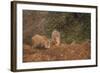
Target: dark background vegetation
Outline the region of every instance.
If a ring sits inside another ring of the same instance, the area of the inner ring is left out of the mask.
[[[23,10],[23,62],[44,61],[67,60],[73,60],[90,59],[91,57],[91,41],[90,43],[91,37],[91,14],[89,13],[81,13],[63,12],[41,11],[27,10]],[[60,46],[56,47],[53,47],[48,49],[40,48],[42,49],[34,48],[32,50],[32,36],[33,36],[37,34],[41,35],[45,35],[49,39],[51,39],[51,34],[55,29],[59,31],[61,35],[61,42]]]
[[[54,29],[58,30],[61,34],[61,36],[62,42],[71,43],[74,41],[76,42],[80,42],[88,39],[88,40],[90,39],[91,31],[91,22],[90,24],[91,20],[90,22],[91,18],[90,13],[79,13],[63,12],[57,12],[43,11],[39,11],[27,10],[23,10],[23,21],[24,19],[23,26],[24,24],[23,28],[24,32],[23,34],[24,38],[24,41],[30,44],[31,44],[31,37],[35,35],[35,34],[39,34],[47,36],[49,39],[51,36],[51,34]]]

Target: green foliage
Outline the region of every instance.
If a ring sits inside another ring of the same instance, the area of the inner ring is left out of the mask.
[[[90,18],[90,14],[86,13],[73,13],[59,12],[48,12],[48,14],[46,18],[45,30],[48,36],[49,34],[49,37],[54,29],[55,31],[55,29],[59,31],[61,34],[62,41],[69,43],[73,42],[74,41],[78,42],[81,41],[85,40],[86,39],[90,39],[91,28],[89,27],[91,27]]]
[[[66,12],[62,12],[46,11],[38,11],[28,10],[24,10],[23,12],[23,16],[24,20],[23,21],[24,26],[23,28],[24,32],[23,36],[24,34],[24,39],[31,40],[31,37],[36,34],[45,35],[49,38],[51,38],[51,33],[52,35],[53,30],[55,30],[55,29],[59,31],[61,35],[61,42],[63,42],[70,43],[74,41],[76,42],[80,42],[86,39],[90,39],[91,37],[91,23],[90,23],[91,18],[90,14],[91,15],[90,13],[78,13]]]

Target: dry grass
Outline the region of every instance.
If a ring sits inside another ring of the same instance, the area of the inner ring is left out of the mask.
[[[91,57],[90,47],[91,49],[90,44],[89,42],[84,42],[80,44],[75,43],[71,44],[61,44],[60,46],[56,47],[52,47],[48,49],[41,48],[41,49],[36,48],[32,49],[30,45],[26,44],[22,45],[24,46],[24,50],[23,53],[24,51],[23,56],[23,62],[32,62],[37,61],[35,62],[40,61],[52,61],[67,60],[77,60],[86,59],[90,59]]]

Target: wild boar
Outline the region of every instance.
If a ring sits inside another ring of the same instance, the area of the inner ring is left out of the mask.
[[[32,37],[32,48],[50,48],[50,43],[49,39],[45,36],[36,34],[36,35]]]
[[[60,44],[60,32],[56,30],[55,29],[52,33],[51,40],[51,45],[54,46],[59,46]]]

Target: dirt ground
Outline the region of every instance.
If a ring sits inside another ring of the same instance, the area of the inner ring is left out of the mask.
[[[84,42],[80,44],[75,43],[69,44],[61,44],[61,45],[57,47],[53,47],[48,49],[41,48],[41,49],[36,48],[32,49],[32,47],[30,45],[26,44],[23,45],[24,49],[23,47],[24,50],[23,51],[23,62],[30,62],[45,61],[53,61],[68,60],[77,60],[86,59],[90,59],[91,57],[91,51],[90,53],[91,49],[90,44],[89,42]]]

